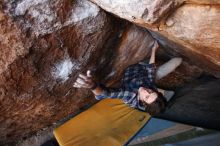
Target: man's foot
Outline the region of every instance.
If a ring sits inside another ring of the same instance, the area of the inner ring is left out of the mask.
[[[166,99],[168,101],[172,98],[175,92],[170,90],[166,90],[158,88],[158,91],[163,94],[163,95]]]
[[[165,90],[164,92],[164,96],[168,102],[171,98],[172,98],[175,93],[174,91]]]

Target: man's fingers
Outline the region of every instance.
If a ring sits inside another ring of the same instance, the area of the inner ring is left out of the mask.
[[[94,84],[92,79],[90,78],[92,77],[91,72],[89,69],[87,72],[87,75],[79,74],[79,76],[76,80],[73,86],[73,87],[80,88],[91,88],[92,84]]]
[[[78,80],[78,82],[82,84],[82,82],[85,84],[92,84],[93,81],[92,80],[88,78],[86,79],[79,77],[78,77],[76,81]]]
[[[90,82],[86,82],[86,81],[80,78],[77,78],[76,82],[74,83],[77,83],[83,86],[90,86],[91,83]]]
[[[87,84],[81,84],[77,82],[75,82],[73,86],[73,87],[80,88],[89,88],[89,85]]]
[[[87,86],[79,85],[73,85],[73,87],[78,88],[89,88]]]
[[[82,87],[76,84],[74,84],[73,87],[77,88],[81,88]]]
[[[73,87],[77,88],[81,88],[82,86],[80,84],[76,83],[74,83]]]
[[[82,74],[79,74],[79,77],[87,81],[90,79],[86,76]]]
[[[86,81],[83,79],[78,77],[76,81],[77,82],[81,84],[86,84]]]

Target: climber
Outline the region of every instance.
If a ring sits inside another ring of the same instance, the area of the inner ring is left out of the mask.
[[[118,98],[122,99],[124,103],[129,105],[129,106],[140,110],[145,111],[152,115],[154,115],[163,112],[165,109],[167,101],[165,97],[169,96],[173,96],[174,92],[172,91],[167,91],[157,88],[155,84],[155,79],[158,80],[162,78],[168,74],[173,71],[181,64],[182,60],[181,58],[174,58],[169,61],[161,66],[156,71],[155,60],[155,55],[157,50],[159,46],[157,42],[158,41],[154,41],[153,46],[151,50],[151,56],[149,62],[145,60],[133,65],[129,66],[125,71],[124,75],[122,79],[122,85],[118,88],[113,88],[107,87],[102,84],[97,83],[93,80],[90,69],[87,71],[87,75],[79,74],[77,79],[73,86],[77,88],[86,88],[90,89],[94,94],[96,99],[99,100],[106,98]]]

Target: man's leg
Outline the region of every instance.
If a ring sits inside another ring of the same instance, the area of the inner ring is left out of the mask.
[[[166,76],[170,73],[174,71],[182,62],[182,58],[172,58],[172,59],[162,65],[158,67],[156,74],[156,80],[158,80]]]
[[[158,67],[156,74],[156,80],[158,80],[166,76],[170,73],[174,71],[182,62],[182,58],[173,58],[164,64]],[[174,94],[174,91],[165,90],[161,89],[158,88],[158,91],[162,93],[167,100],[168,102],[171,99]]]

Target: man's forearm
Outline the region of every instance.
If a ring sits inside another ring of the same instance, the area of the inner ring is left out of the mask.
[[[155,55],[157,50],[159,46],[156,40],[155,39],[154,44],[151,50],[151,55],[150,59],[149,64],[155,63]]]
[[[152,50],[150,59],[149,64],[154,63],[155,63],[155,56],[156,52],[153,48]]]

